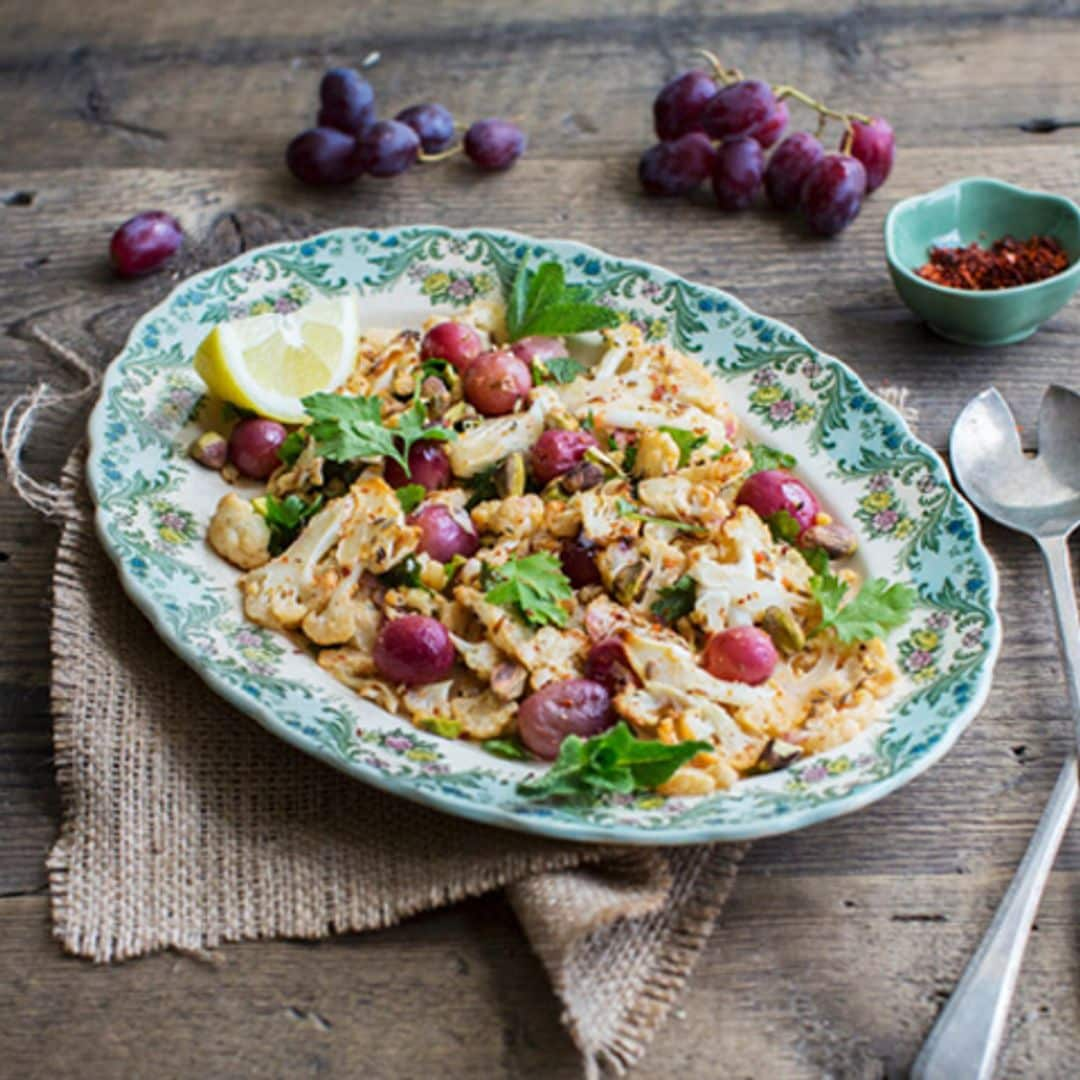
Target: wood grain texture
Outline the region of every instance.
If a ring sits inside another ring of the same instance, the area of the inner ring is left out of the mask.
[[[1080,385],[1080,310],[1074,303],[1029,341],[1000,351],[965,348],[936,340],[897,303],[885,271],[879,235],[891,202],[963,174],[981,173],[1074,195],[1080,190],[1080,128],[1033,136],[1018,126],[1033,115],[1080,120],[1080,9],[1075,2],[996,0],[936,6],[905,0],[886,5],[768,0],[722,8],[673,1],[512,6],[501,0],[379,0],[355,6],[263,0],[256,15],[193,0],[178,6],[44,0],[31,7],[2,0],[6,38],[0,46],[0,399],[43,379],[72,390],[78,380],[29,333],[36,325],[100,366],[118,350],[120,328],[172,287],[167,275],[132,284],[113,281],[102,258],[112,228],[135,210],[160,205],[179,215],[191,236],[230,228],[235,251],[258,240],[231,211],[256,204],[308,215],[321,227],[430,221],[570,236],[731,290],[762,313],[792,322],[816,345],[845,359],[871,384],[908,385],[924,437],[941,450],[956,411],[973,392],[994,381],[1017,407],[1029,446],[1041,388],[1051,381]],[[0,502],[0,946],[0,1072],[29,1077],[315,1075],[578,1076],[577,1065],[543,976],[500,898],[487,898],[374,935],[310,945],[277,942],[224,949],[213,964],[168,955],[106,969],[63,958],[48,936],[43,861],[58,815],[48,733],[48,585],[56,535],[3,488]],[[660,1036],[638,1075],[901,1076],[983,929],[1038,817],[1069,739],[1043,569],[1031,544],[990,526],[985,536],[1001,572],[1006,645],[989,703],[943,764],[861,815],[755,845],[678,1018]],[[676,204],[642,197],[634,175],[655,87],[702,43],[721,44],[731,62],[891,117],[902,143],[894,176],[841,239],[821,243],[767,211],[724,217],[701,198]],[[379,50],[372,78],[391,107],[437,96],[466,118],[499,112],[519,118],[530,132],[530,152],[510,174],[481,178],[460,161],[333,193],[299,189],[279,165],[284,141],[310,117],[320,70]],[[1026,960],[1001,1075],[1055,1078],[1080,1073],[1080,976],[1075,928],[1080,836],[1068,836]],[[54,478],[82,419],[58,414],[44,419],[26,455],[37,475]]]

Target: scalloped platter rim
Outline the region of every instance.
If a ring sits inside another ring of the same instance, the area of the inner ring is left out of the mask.
[[[422,225],[390,229],[341,228],[295,242],[266,245],[186,280],[137,322],[123,350],[108,368],[89,426],[88,484],[97,506],[96,527],[128,593],[164,639],[217,693],[292,745],[377,788],[473,821],[574,841],[662,845],[750,839],[792,831],[859,809],[907,783],[943,756],[981,707],[989,691],[1000,642],[996,574],[970,506],[957,494],[938,455],[914,436],[896,410],[871,393],[848,366],[817,351],[787,325],[753,313],[727,292],[686,281],[649,263],[615,257],[586,245],[492,229],[459,230]],[[453,311],[484,295],[498,295],[524,257],[560,259],[571,282],[586,284],[640,325],[647,338],[667,340],[709,366],[751,435],[793,454],[828,508],[856,526],[863,540],[859,569],[910,581],[920,592],[914,616],[888,643],[905,678],[888,720],[835,750],[806,759],[786,771],[744,781],[732,791],[697,799],[632,796],[586,806],[532,801],[515,793],[516,783],[535,766],[496,758],[476,746],[431,735],[367,702],[331,678],[290,641],[245,621],[233,572],[203,541],[209,516],[225,486],[220,477],[192,463],[185,450],[198,430],[205,389],[189,363],[197,344],[216,321],[270,310],[291,311],[318,293],[359,286],[368,325],[418,325],[431,311]]]

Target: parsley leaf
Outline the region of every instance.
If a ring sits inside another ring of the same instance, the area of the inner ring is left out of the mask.
[[[840,641],[847,643],[868,640],[881,636],[903,624],[909,616],[915,601],[915,592],[909,585],[878,577],[865,582],[852,600],[841,608],[841,604],[847,592],[847,586],[841,579],[830,573],[818,573],[811,580],[811,592],[821,607],[822,619],[818,631],[832,627]]]
[[[485,601],[515,610],[531,625],[553,624],[559,626],[565,625],[569,615],[557,602],[573,597],[573,591],[558,559],[549,553],[539,552],[489,569],[488,578],[493,584],[485,595]]]
[[[697,593],[697,584],[690,575],[684,575],[671,585],[660,589],[657,600],[651,605],[651,612],[666,623],[671,624],[692,612],[696,603]]]
[[[421,566],[419,560],[412,553],[379,577],[380,582],[388,587],[397,588],[411,587],[416,588],[426,588],[421,579]]]
[[[746,475],[748,476],[761,471],[776,469],[793,469],[797,464],[797,459],[789,454],[761,444],[754,444],[748,447],[750,451],[752,460],[751,468]]]
[[[428,491],[422,484],[407,484],[395,491],[403,512],[408,515],[421,503]]]
[[[538,384],[542,384],[550,379],[560,385],[564,385],[571,382],[586,370],[585,366],[567,356],[550,358],[542,361],[533,360],[532,367],[534,382]]]
[[[514,341],[533,335],[559,336],[613,327],[619,324],[619,316],[612,309],[590,302],[582,287],[567,287],[562,266],[553,261],[543,263],[530,273],[524,261],[519,266],[512,285],[507,306],[506,317],[509,340]]]
[[[387,457],[397,462],[408,473],[408,452],[412,445],[421,439],[447,441],[457,437],[452,430],[438,425],[426,427],[427,417],[425,404],[416,397],[408,409],[397,415],[395,428],[386,426],[381,419],[381,400],[378,396],[366,397],[351,397],[333,393],[319,392],[306,397],[301,401],[312,421],[307,431],[316,439],[318,452],[331,461],[348,462],[362,458]]]
[[[682,468],[687,465],[693,452],[707,442],[708,435],[702,434],[696,434],[692,431],[674,427],[660,426],[659,430],[669,435],[677,445],[679,450],[678,468]]]
[[[802,530],[798,522],[788,510],[782,508],[765,519],[773,537],[777,542],[795,545]]]
[[[472,492],[464,507],[467,511],[482,502],[498,498],[498,491],[495,485],[494,478],[501,462],[464,479],[462,483],[471,488]]]
[[[497,756],[514,760],[527,760],[529,756],[527,752],[520,742],[515,739],[503,739],[493,738],[485,741],[481,744],[484,749]]]
[[[621,720],[616,726],[587,740],[571,734],[563,740],[558,757],[545,774],[518,784],[517,792],[530,797],[582,800],[613,793],[626,794],[655,788],[667,781],[677,769],[699,753],[714,750],[710,743],[697,741],[672,744],[636,738]]]
[[[287,466],[293,465],[303,451],[308,437],[300,430],[289,433],[278,448],[278,458]]]
[[[318,495],[310,504],[299,496],[291,493],[282,501],[269,494],[253,501],[253,506],[265,519],[270,529],[269,551],[273,555],[277,555],[290,546],[301,530],[304,523],[319,510],[323,502],[323,495]]]
[[[620,498],[616,499],[616,509],[620,516],[633,520],[664,525],[701,536],[706,531],[703,526],[648,514],[641,511],[627,499]]]

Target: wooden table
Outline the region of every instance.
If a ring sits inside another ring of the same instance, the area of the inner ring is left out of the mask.
[[[1027,134],[1022,123],[1036,116],[1080,120],[1080,10],[1075,3],[860,4],[763,0],[738,6],[557,0],[522,7],[491,0],[371,0],[363,5],[265,0],[239,15],[206,0],[167,5],[5,0],[0,65],[0,318],[3,397],[46,377],[59,388],[74,385],[68,372],[28,335],[35,324],[103,364],[115,348],[101,313],[140,309],[170,285],[164,276],[137,286],[112,281],[103,258],[111,229],[131,213],[158,206],[178,214],[191,235],[234,207],[257,204],[312,213],[320,223],[490,225],[579,239],[731,289],[755,309],[794,323],[817,345],[847,360],[870,382],[908,385],[923,435],[941,449],[960,404],[990,381],[1006,392],[1032,439],[1038,399],[1049,381],[1080,385],[1080,306],[1075,303],[1026,343],[990,352],[944,344],[911,319],[887,282],[881,224],[892,201],[966,174],[984,174],[1077,196],[1080,185],[1080,133]],[[50,938],[43,858],[57,826],[48,701],[49,583],[56,533],[4,489],[0,501],[0,978],[0,1073],[15,1076],[578,1076],[578,1065],[543,974],[499,896],[457,906],[388,931],[313,945],[278,942],[222,948],[209,963],[168,954],[104,969],[62,956]],[[1039,815],[1070,739],[1044,577],[1033,545],[988,525],[985,536],[1000,569],[1006,642],[990,702],[945,761],[901,792],[854,817],[754,846],[726,914],[678,1011],[637,1072],[640,1076],[877,1077],[903,1074],[983,930]],[[694,203],[651,201],[637,191],[635,159],[650,139],[650,98],[702,43],[749,71],[891,119],[901,144],[894,176],[842,238],[818,243],[766,211],[722,216],[705,193]],[[519,118],[531,136],[530,153],[507,175],[481,179],[460,161],[327,194],[298,188],[281,166],[285,141],[310,118],[318,75],[332,62],[358,62],[375,49],[382,55],[371,75],[388,112],[418,99],[442,99],[463,119],[499,113]],[[1030,944],[1013,1010],[1001,1075],[1057,1077],[1080,1074],[1080,961],[1075,916],[1080,877],[1080,837],[1074,831],[1059,859]],[[42,421],[26,459],[39,476],[54,477],[79,427],[59,413]]]

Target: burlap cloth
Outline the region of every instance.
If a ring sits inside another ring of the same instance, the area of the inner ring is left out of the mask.
[[[205,950],[225,942],[274,937],[314,938],[390,925],[414,913],[503,887],[564,1008],[563,1018],[591,1076],[604,1067],[621,1074],[639,1059],[681,990],[731,889],[743,846],[634,850],[570,845],[469,824],[366,788],[280,742],[215,696],[159,639],[125,594],[93,530],[80,449],[68,461],[58,488],[34,481],[19,469],[17,460],[37,408],[62,399],[41,387],[12,404],[4,419],[5,458],[10,480],[24,497],[63,525],[55,571],[52,633],[54,740],[63,811],[60,833],[48,861],[55,935],[67,951],[102,962],[137,957],[160,949]],[[261,211],[244,211],[223,217],[187,258],[183,273],[223,261],[248,246],[313,230],[312,223]],[[109,358],[133,317],[155,297],[147,291],[141,301],[69,328],[78,341],[62,341],[65,330],[32,328],[28,333],[85,374]]]

